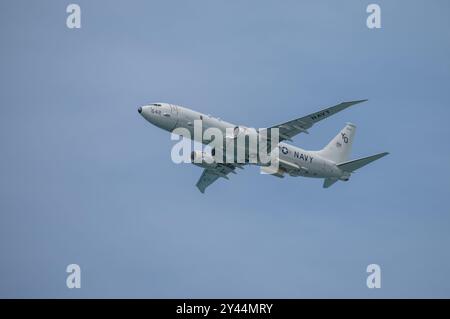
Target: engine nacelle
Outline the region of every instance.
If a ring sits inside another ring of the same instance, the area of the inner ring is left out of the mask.
[[[259,137],[258,132],[256,129],[243,126],[235,126],[231,134],[227,131],[227,139],[225,148],[229,148],[234,147],[234,153],[235,161],[242,163],[248,161],[249,159],[253,159],[256,161],[258,157],[258,149]],[[223,154],[225,155],[226,151],[224,150]]]
[[[240,136],[245,136],[243,135],[252,136],[256,136],[257,138],[257,132],[254,128],[250,128],[243,126],[236,126],[233,130],[231,134],[232,135],[227,135],[227,138],[232,138],[236,139]]]
[[[217,163],[215,161],[214,157],[209,154],[205,152],[197,151],[193,151],[191,154],[191,163],[195,165],[199,166],[203,168],[215,168],[217,167]]]

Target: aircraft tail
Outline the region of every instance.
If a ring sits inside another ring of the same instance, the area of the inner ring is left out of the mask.
[[[384,152],[378,154],[367,157],[354,160],[337,164],[338,167],[343,170],[350,173],[368,164],[385,156],[389,154],[388,152]]]
[[[342,180],[348,180],[348,177],[349,179],[351,173],[352,173],[358,169],[363,167],[374,161],[379,159],[389,154],[388,152],[384,152],[378,154],[354,160],[344,162],[336,164],[340,169],[344,171],[347,177],[347,178]],[[330,177],[324,179],[323,188],[327,188],[331,186],[339,180],[338,178]]]
[[[327,146],[317,153],[322,157],[328,159],[336,163],[340,163],[344,162],[348,160],[350,156],[352,144],[354,137],[356,129],[355,125],[351,123],[347,123],[345,127],[331,140]]]
[[[339,180],[336,178],[326,178],[324,179],[323,188],[327,188],[331,186]]]

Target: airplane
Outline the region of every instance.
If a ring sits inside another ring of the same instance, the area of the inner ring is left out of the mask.
[[[323,188],[327,188],[339,181],[348,181],[352,173],[366,165],[389,154],[385,152],[366,157],[353,160],[349,160],[352,143],[355,135],[356,127],[353,123],[346,123],[345,127],[322,149],[317,151],[310,151],[288,144],[282,141],[291,141],[294,136],[301,133],[309,134],[308,130],[316,123],[325,119],[353,105],[361,103],[368,100],[355,100],[338,104],[290,121],[261,130],[256,131],[258,135],[265,130],[275,128],[279,133],[277,164],[276,168],[257,162],[256,165],[260,166],[261,173],[268,174],[281,178],[286,174],[293,177],[300,176],[305,177],[324,178]],[[160,128],[171,132],[176,128],[186,128],[194,137],[194,121],[201,121],[203,133],[208,128],[217,128],[224,133],[225,139],[235,139],[241,134],[245,134],[248,128],[241,125],[236,125],[211,116],[203,114],[182,106],[166,103],[152,103],[138,108],[138,113],[151,123]],[[196,185],[200,192],[204,193],[207,187],[220,178],[229,179],[228,174],[232,173],[236,174],[236,167],[241,169],[250,162],[240,163],[236,162],[228,163],[222,163],[214,160],[214,148],[210,155],[204,152],[194,151],[191,154],[192,163],[203,168],[203,172]],[[204,144],[208,142],[201,137],[198,141]],[[226,135],[227,131],[233,131],[232,135]]]

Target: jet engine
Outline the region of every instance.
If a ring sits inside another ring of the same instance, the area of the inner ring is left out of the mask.
[[[244,126],[235,126],[231,134],[226,137],[235,139],[241,136],[247,135],[248,136],[257,136],[257,132],[255,129],[246,127]]]

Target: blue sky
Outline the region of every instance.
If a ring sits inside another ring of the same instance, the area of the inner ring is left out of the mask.
[[[67,1],[1,1],[0,6],[0,88],[0,148],[0,297],[190,297],[289,297],[450,297],[450,249],[449,171],[450,61],[448,1],[377,1],[382,11],[382,29],[372,31],[365,26],[367,1],[77,1],[82,11],[82,29],[70,30],[65,26]],[[227,181],[219,180],[202,195],[194,186],[202,170],[189,164],[176,165],[170,160],[171,135],[149,124],[136,111],[139,105],[158,100],[183,105],[236,123],[257,127],[274,125],[347,100],[370,99],[311,128],[310,135],[298,135],[293,144],[308,149],[321,149],[349,120],[359,126],[353,146],[353,158],[388,150],[391,154],[356,173],[349,181],[323,190],[320,180],[297,178],[280,179],[261,175],[256,167],[247,168]],[[67,264],[78,263],[82,270],[82,288],[69,290],[65,285]],[[374,262],[382,266],[382,289],[366,288],[366,266]]]

